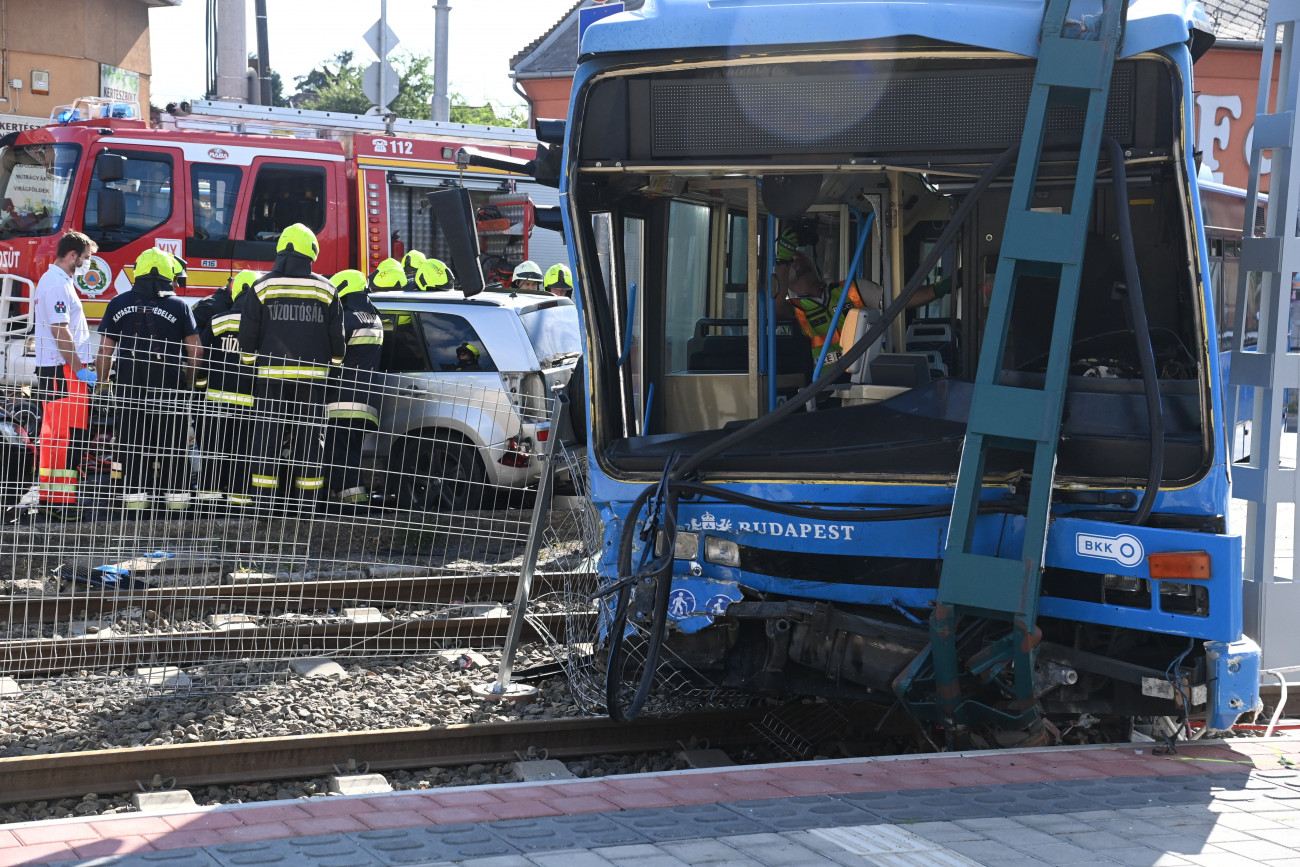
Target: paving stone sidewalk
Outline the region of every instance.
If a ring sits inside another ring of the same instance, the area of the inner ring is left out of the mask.
[[[1008,751],[719,769],[542,784],[447,789],[218,808],[184,814],[0,826],[0,864],[69,863],[126,866],[233,867],[237,865],[307,865],[313,867],[387,867],[460,864],[481,867],[666,867],[670,865],[988,865],[994,867],[1033,865],[1300,865],[1300,742],[1291,739],[1189,745],[1172,755],[1153,755],[1149,748]]]

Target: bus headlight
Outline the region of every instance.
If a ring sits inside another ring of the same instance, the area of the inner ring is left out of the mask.
[[[673,559],[680,560],[692,560],[698,556],[699,534],[679,530],[675,536]],[[666,546],[666,533],[660,531],[657,536],[655,550],[656,556],[662,556]]]
[[[715,564],[738,568],[740,567],[740,556],[738,544],[733,541],[710,536],[705,537],[705,561]]]

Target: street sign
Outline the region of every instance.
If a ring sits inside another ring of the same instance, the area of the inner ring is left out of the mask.
[[[389,105],[396,97],[398,93],[399,77],[397,72],[384,61],[378,61],[369,65],[364,71],[362,80],[363,92],[370,101],[382,110],[386,110]],[[383,84],[381,93],[380,70],[384,67]]]
[[[387,26],[385,21],[381,18],[367,32],[364,38],[367,44],[379,59],[383,60],[399,43],[399,39],[393,30]],[[381,31],[386,37],[382,45],[380,41]]]

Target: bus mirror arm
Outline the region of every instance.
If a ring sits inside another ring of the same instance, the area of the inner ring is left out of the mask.
[[[530,160],[493,154],[488,154],[469,148],[458,148],[456,155],[456,166],[462,170],[471,167],[483,167],[533,177],[537,182],[547,186],[558,187],[560,166],[559,162],[560,149],[538,143],[536,157]]]
[[[513,173],[532,176],[536,166],[536,160],[524,160],[519,158],[485,153],[469,148],[461,148],[457,149],[456,158],[457,167],[462,170],[471,167],[485,167]]]

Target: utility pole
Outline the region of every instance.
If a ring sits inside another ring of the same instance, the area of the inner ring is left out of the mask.
[[[431,118],[435,121],[449,121],[450,101],[448,91],[448,65],[449,19],[450,6],[446,0],[436,0],[434,7],[435,15],[434,94],[431,101]]]
[[[265,106],[271,106],[273,101],[271,74],[269,55],[269,41],[266,0],[255,0],[256,32],[258,51],[258,70],[260,86],[260,103]]]
[[[246,13],[244,0],[220,0],[217,19],[219,24],[216,30],[217,56],[216,99],[226,101],[245,102],[247,98],[247,78],[248,60],[246,48]]]

